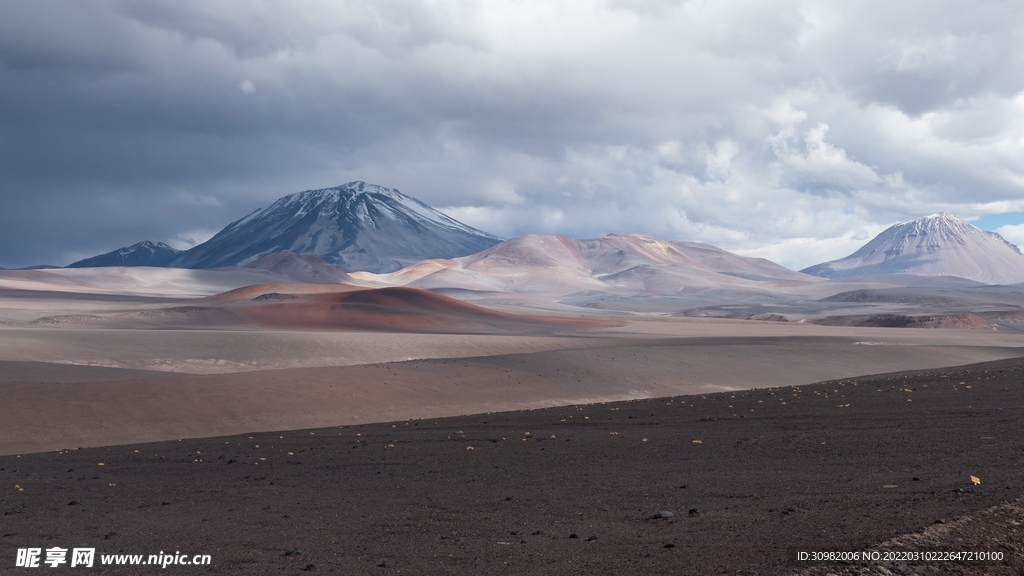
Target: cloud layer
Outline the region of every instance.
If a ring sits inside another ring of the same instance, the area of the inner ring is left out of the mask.
[[[797,268],[846,255],[890,223],[944,210],[966,217],[1024,210],[1024,11],[1016,2],[594,1],[267,2],[211,1],[44,0],[3,5],[0,15],[0,266],[63,263],[149,238],[185,247],[283,194],[360,179],[400,189],[473,225],[504,236],[535,232],[590,237],[637,230],[669,239],[700,240]]]

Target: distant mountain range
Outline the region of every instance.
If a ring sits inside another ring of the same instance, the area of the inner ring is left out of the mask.
[[[315,256],[345,271],[390,272],[425,259],[458,257],[479,252],[500,242],[500,238],[458,222],[427,205],[392,189],[357,181],[332,188],[307,191],[283,197],[269,206],[230,224],[209,240],[181,254],[171,262],[171,266],[189,268],[208,268],[245,265],[267,255],[284,251]]]
[[[182,253],[166,244],[146,240],[133,245],[110,252],[78,261],[66,266],[70,268],[99,267],[130,266],[141,266],[166,267]]]
[[[794,272],[766,260],[745,258],[702,243],[669,242],[641,234],[615,234],[592,240],[576,240],[553,236],[530,235],[504,240],[459,222],[396,190],[358,181],[335,187],[291,194],[228,225],[209,240],[183,252],[162,243],[148,241],[73,263],[68,267],[139,266],[205,268],[248,266],[318,282],[347,282],[346,272],[367,272],[388,277],[369,281],[436,289],[456,289],[569,294],[575,292],[616,290],[660,294],[714,287],[741,287],[764,281],[808,280],[808,275],[832,279],[882,275],[953,276],[990,284],[1024,283],[1024,254],[998,234],[981,230],[946,212],[891,226],[852,255]]]
[[[743,257],[706,244],[690,242],[669,242],[643,234],[611,234],[598,239],[580,240],[556,236],[529,235],[513,238],[477,254],[451,260],[427,260],[391,274],[376,277],[381,281],[425,289],[446,289],[543,294],[558,296],[608,294],[630,294],[679,295],[684,293],[724,288],[757,292],[768,284],[792,281],[814,282],[818,280],[763,259]],[[371,280],[368,275],[353,274],[356,279]]]
[[[458,257],[476,253],[501,242],[501,238],[463,224],[427,205],[396,190],[357,181],[332,188],[305,191],[283,197],[272,204],[230,224],[210,239],[186,251],[178,251],[163,243],[147,241],[73,263],[69,267],[143,266],[201,269],[248,265],[270,255],[286,252],[313,257],[344,271],[390,272],[425,259]],[[289,258],[291,265],[297,265],[296,258]]]
[[[1011,284],[1024,282],[1024,256],[1019,249],[996,233],[984,231],[947,212],[941,213],[894,225],[881,233],[863,247],[845,258],[812,266],[803,270],[804,273],[827,278],[847,278],[857,276],[888,274],[910,274],[922,276],[954,276],[991,284]]]

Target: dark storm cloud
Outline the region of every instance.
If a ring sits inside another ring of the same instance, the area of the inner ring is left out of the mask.
[[[533,231],[592,237],[613,231],[643,231],[669,238],[698,239],[796,266],[843,255],[891,221],[946,209],[964,216],[1024,210],[1022,11],[1017,3],[916,2],[888,3],[613,1],[571,2],[291,2],[79,0],[6,3],[0,10],[0,266],[61,263],[149,238],[186,246],[282,194],[359,179],[399,188],[476,226],[507,236]]]

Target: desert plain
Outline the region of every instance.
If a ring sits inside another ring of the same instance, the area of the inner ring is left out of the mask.
[[[955,322],[915,328],[875,326],[846,309],[850,321],[792,322],[759,309],[686,315],[556,306],[533,299],[469,301],[414,288],[287,282],[263,271],[121,271],[118,282],[97,283],[91,271],[8,271],[0,279],[0,453],[3,570],[11,570],[16,548],[82,545],[124,554],[177,550],[213,555],[211,567],[168,567],[168,571],[239,574],[812,574],[1021,573],[1021,498],[1024,494],[1024,334],[1011,325],[974,322],[990,310],[956,311]],[[792,558],[795,550],[959,549],[1001,551],[1002,562],[802,564]],[[158,568],[94,567],[96,573],[137,573]],[[879,306],[877,298],[840,304]]]

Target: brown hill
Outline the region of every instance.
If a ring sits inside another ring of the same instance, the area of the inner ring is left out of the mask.
[[[288,283],[282,282],[251,285],[227,291],[222,293],[191,301],[195,303],[220,304],[245,303],[269,294],[290,295],[299,295],[333,293],[348,291],[361,290],[361,287],[330,283]]]
[[[323,294],[294,294],[271,297],[272,292],[237,308],[239,312],[261,326],[284,329],[363,330],[398,332],[456,333],[536,333],[578,328],[590,328],[616,325],[612,322],[571,318],[515,315],[491,310],[421,289],[397,287],[391,288],[358,290]]]

